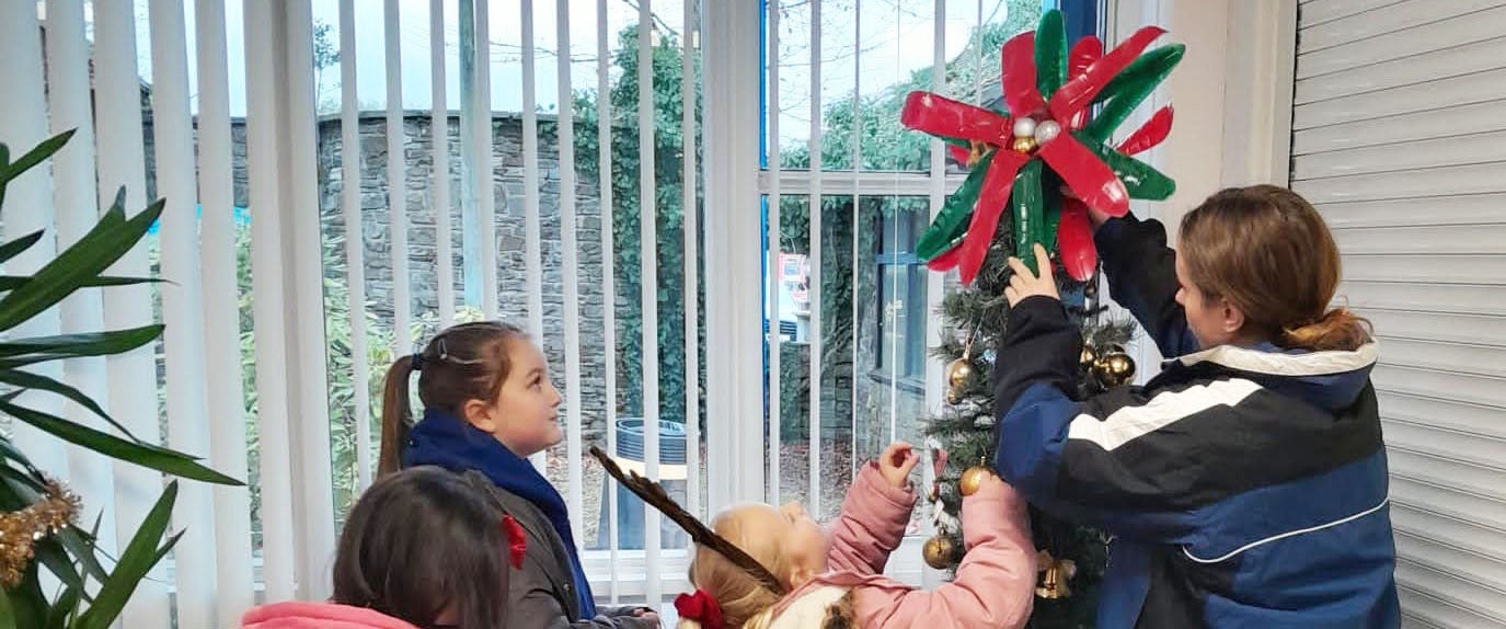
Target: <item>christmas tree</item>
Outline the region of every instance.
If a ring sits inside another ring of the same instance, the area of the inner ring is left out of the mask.
[[[1011,38],[1002,48],[1001,102],[978,107],[924,92],[911,93],[901,118],[906,127],[940,137],[951,145],[953,159],[972,170],[918,243],[917,254],[936,272],[957,269],[964,288],[951,292],[942,304],[945,332],[935,352],[947,365],[947,403],[925,430],[937,465],[937,479],[928,496],[935,508],[937,535],[925,544],[926,561],[935,568],[955,568],[962,556],[961,498],[977,486],[975,475],[991,466],[995,444],[994,428],[1001,411],[992,404],[991,372],[1009,315],[1003,291],[1012,276],[1006,260],[1015,255],[1034,267],[1033,246],[1038,243],[1053,251],[1063,302],[1085,333],[1078,392],[1082,398],[1131,381],[1135,365],[1123,349],[1133,331],[1133,322],[1106,319],[1097,290],[1098,261],[1089,223],[1089,211],[1123,217],[1131,198],[1164,200],[1175,190],[1172,180],[1131,156],[1161,143],[1170,131],[1172,110],[1164,107],[1118,145],[1108,144],[1117,129],[1179,62],[1184,47],[1171,45],[1143,52],[1164,30],[1145,27],[1106,54],[1099,39],[1087,36],[1068,50],[1061,13],[1052,10],[1043,15],[1038,29]],[[1032,507],[1031,520],[1041,570],[1031,627],[1093,627],[1097,588],[1107,560],[1106,538],[1101,532],[1061,520]]]

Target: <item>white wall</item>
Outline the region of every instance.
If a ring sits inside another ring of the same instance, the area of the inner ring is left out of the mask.
[[[1170,31],[1155,44],[1185,43],[1186,55],[1168,79],[1121,129],[1127,135],[1159,107],[1170,103],[1176,112],[1172,132],[1164,143],[1143,157],[1177,182],[1177,192],[1165,202],[1134,202],[1136,216],[1163,220],[1173,235],[1181,216],[1211,194],[1224,187],[1260,183],[1286,184],[1288,176],[1292,83],[1295,52],[1296,0],[1107,0],[1109,48],[1145,25],[1156,25]],[[1149,342],[1138,342],[1130,349],[1139,367],[1137,381],[1144,382],[1158,370],[1160,355]]]

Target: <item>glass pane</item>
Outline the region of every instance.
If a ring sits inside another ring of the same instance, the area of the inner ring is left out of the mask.
[[[966,102],[998,108],[999,52],[1006,38],[1035,27],[1043,5],[1039,0],[1007,0],[983,4],[959,3],[937,16],[933,0],[901,0],[885,3],[863,3],[858,0],[829,0],[821,3],[820,46],[822,147],[823,171],[852,170],[855,151],[862,171],[928,171],[930,162],[929,138],[904,128],[899,121],[905,98],[913,90],[937,91]],[[768,114],[780,116],[779,143],[784,168],[808,169],[811,107],[812,30],[810,3],[802,0],[784,0],[778,3],[779,20],[777,58],[780,76],[778,109]],[[946,85],[938,89],[931,81],[931,71],[936,50],[936,20],[942,20]]]

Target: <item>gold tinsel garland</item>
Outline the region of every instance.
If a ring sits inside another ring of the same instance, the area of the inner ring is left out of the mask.
[[[0,586],[10,588],[19,584],[34,555],[33,546],[36,541],[74,523],[80,508],[80,499],[57,481],[46,480],[44,498],[21,510],[0,514]]]

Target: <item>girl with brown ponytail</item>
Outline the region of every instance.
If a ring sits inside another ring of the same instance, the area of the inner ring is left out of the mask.
[[[1176,251],[1167,247],[1166,230],[1155,220],[1095,217],[1096,241],[1113,299],[1130,310],[1169,361],[1158,376],[1141,387],[1122,387],[1086,400],[1073,400],[1082,337],[1063,312],[1047,252],[1036,246],[1038,276],[1013,258],[1008,331],[997,351],[995,401],[1000,413],[995,467],[1006,480],[1045,510],[1099,526],[1114,537],[1098,608],[1098,627],[1398,627],[1400,616],[1394,579],[1395,551],[1388,511],[1388,474],[1375,393],[1368,378],[1378,353],[1367,323],[1343,308],[1330,308],[1340,281],[1340,252],[1320,215],[1304,198],[1285,188],[1265,185],[1221,190],[1183,217]]]
[[[398,359],[389,370],[385,383],[379,474],[386,475],[403,468],[428,465],[487,480],[491,495],[503,513],[517,521],[525,535],[525,553],[520,569],[510,578],[508,627],[556,629],[570,627],[658,627],[657,615],[645,608],[597,608],[573,540],[568,513],[562,495],[526,460],[561,441],[557,410],[562,398],[550,381],[544,354],[519,328],[498,321],[458,324],[439,333],[420,352]],[[424,407],[421,419],[415,420],[410,401],[409,380],[418,372],[418,396]]]

